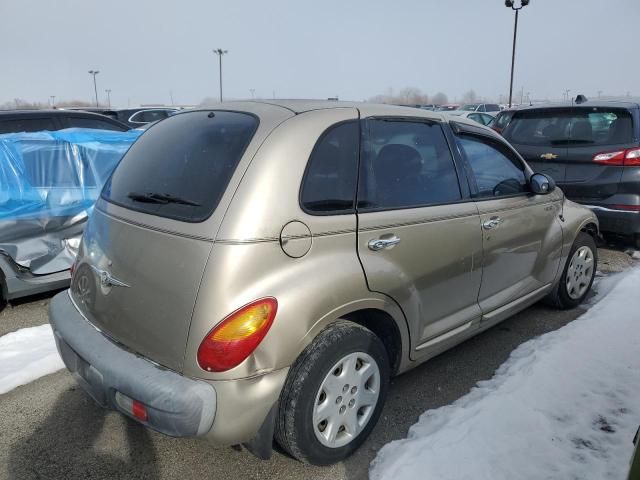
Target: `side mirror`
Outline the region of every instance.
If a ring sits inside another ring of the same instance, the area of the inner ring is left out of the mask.
[[[551,178],[544,174],[540,173],[534,173],[530,178],[529,182],[530,188],[532,192],[539,195],[543,195],[548,194],[554,191],[556,187],[555,181]]]

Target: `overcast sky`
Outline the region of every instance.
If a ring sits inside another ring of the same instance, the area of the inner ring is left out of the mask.
[[[92,100],[93,86],[88,69],[99,69],[98,92],[102,101],[109,87],[113,104],[123,107],[149,103],[170,103],[170,90],[176,103],[193,104],[218,93],[218,62],[211,49],[219,47],[230,51],[223,59],[224,97],[247,98],[253,88],[257,97],[319,98],[338,96],[342,99],[359,100],[407,86],[416,86],[428,94],[444,91],[451,101],[473,87],[478,95],[497,99],[508,92],[513,16],[502,0],[226,0],[49,0],[0,0],[0,103],[18,98],[45,101],[49,98]],[[530,92],[534,99],[558,99],[566,88],[594,97],[599,89],[606,95],[640,95],[638,48],[640,0],[533,0],[520,14],[514,91]]]

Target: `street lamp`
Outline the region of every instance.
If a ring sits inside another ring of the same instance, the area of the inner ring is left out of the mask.
[[[219,78],[220,98],[220,102],[224,101],[223,100],[222,91],[222,56],[228,53],[228,52],[229,51],[218,48],[213,50],[213,53],[219,56]]]
[[[516,8],[514,0],[505,0],[505,6],[515,11],[514,29],[513,42],[512,54],[511,69],[510,84],[509,103],[509,107],[513,106],[512,105],[513,77],[514,73],[515,53],[517,32],[518,18],[519,11],[523,8],[528,5],[530,0],[520,0],[520,6]]]
[[[111,89],[106,89],[105,91],[107,95],[108,105],[109,110],[111,108],[111,104],[110,97]]]
[[[97,90],[96,81],[96,75],[100,73],[98,70],[89,70],[88,73],[92,75],[93,75],[94,90],[95,96],[96,107],[99,107]]]

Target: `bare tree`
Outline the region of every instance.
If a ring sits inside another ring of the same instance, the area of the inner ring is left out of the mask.
[[[472,103],[476,102],[478,97],[477,96],[476,92],[472,89],[469,90],[463,94],[462,98],[462,102],[465,103]]]
[[[369,98],[369,102],[406,105],[422,105],[428,103],[429,99],[428,95],[422,92],[419,88],[413,87],[405,87],[399,91],[397,95],[394,95],[392,89],[388,88],[384,94],[380,94]]]
[[[446,94],[442,92],[437,92],[431,99],[433,104],[438,105],[440,105],[448,103],[448,98]]]

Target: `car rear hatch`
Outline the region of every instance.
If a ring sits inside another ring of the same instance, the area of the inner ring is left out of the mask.
[[[507,125],[503,132],[504,137],[511,143],[530,166],[534,172],[543,173],[551,177],[558,183],[564,182],[566,175],[566,161],[567,153],[566,140],[568,133],[568,122],[570,115],[569,109],[530,110],[514,111],[511,121]]]
[[[622,163],[599,160],[598,154],[621,151],[634,146],[632,116],[627,109],[585,106],[525,110],[516,113],[505,131],[505,136],[514,146],[536,172],[544,173],[554,178],[569,199],[585,203],[600,203],[617,193],[623,169]]]
[[[609,158],[610,154],[623,151],[638,145],[633,143],[633,133],[632,116],[628,110],[619,108],[591,107],[575,107],[571,115],[569,138],[567,145],[566,172],[565,179],[561,186],[569,199],[584,203],[599,203],[618,193],[623,171],[623,161]]]
[[[249,146],[258,126],[258,119],[248,113],[196,111],[173,116],[151,127],[131,148],[106,184],[86,229],[71,287],[72,297],[87,319],[108,336],[128,349],[176,371],[181,371],[190,324],[201,279],[225,208],[224,204],[233,192],[230,182],[243,156],[250,156]]]

